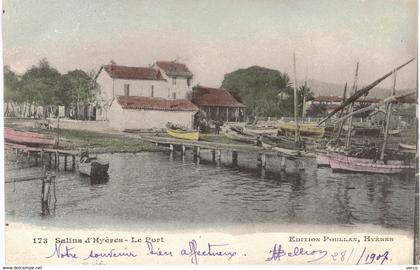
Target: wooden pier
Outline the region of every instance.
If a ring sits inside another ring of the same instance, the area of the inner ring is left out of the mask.
[[[41,181],[42,185],[41,186],[41,210],[43,215],[49,215],[50,211],[51,198],[54,197],[54,206],[57,201],[56,192],[56,178],[55,174],[53,174],[43,166],[41,175],[31,175],[22,177],[10,178],[6,178],[5,181],[6,184],[22,182],[35,181]]]
[[[232,166],[238,166],[239,153],[254,154],[256,157],[256,168],[264,173],[267,167],[267,157],[273,156],[281,158],[280,159],[279,167],[281,171],[285,171],[286,167],[286,159],[291,160],[295,162],[295,167],[300,170],[304,170],[304,161],[294,155],[292,155],[278,151],[256,146],[239,144],[229,144],[209,142],[199,141],[191,141],[165,137],[149,136],[141,136],[142,140],[154,143],[158,146],[163,146],[168,148],[172,152],[179,150],[184,158],[187,149],[192,151],[197,162],[200,163],[200,154],[202,150],[211,150],[212,162],[221,165],[221,151],[226,151],[231,152],[231,162]]]
[[[41,167],[47,164],[44,162],[48,162],[48,166],[51,167],[54,165],[55,170],[60,170],[60,158],[63,157],[63,168],[65,171],[69,169],[74,170],[76,169],[76,158],[79,154],[79,151],[66,150],[47,148],[42,148],[30,147],[22,145],[14,144],[5,144],[12,148],[15,152],[17,161],[21,155],[27,158],[28,163],[32,157],[35,161],[36,166],[38,163]],[[68,169],[68,160],[71,159],[71,165]]]

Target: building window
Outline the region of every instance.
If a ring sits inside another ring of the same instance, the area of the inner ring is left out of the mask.
[[[191,79],[189,78],[187,78],[187,86],[190,87]]]
[[[174,91],[172,94],[172,99],[176,99],[176,93]]]
[[[175,85],[176,85],[176,77],[172,77],[172,84]]]
[[[124,94],[125,96],[129,96],[130,94],[130,85],[128,84],[124,84]]]
[[[154,97],[154,87],[152,84],[151,88],[151,92],[150,96],[153,97]]]

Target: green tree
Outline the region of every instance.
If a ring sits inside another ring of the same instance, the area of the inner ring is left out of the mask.
[[[279,71],[257,66],[253,66],[246,69],[240,69],[228,74],[226,74],[222,83],[222,87],[233,93],[236,98],[239,96],[243,103],[247,106],[248,110],[262,116],[292,116],[294,111],[293,89],[290,78],[288,74],[279,72]],[[304,89],[298,92],[298,102],[301,113],[302,108],[303,94],[307,95],[306,100],[313,95],[309,88],[305,87]]]
[[[20,82],[20,88],[24,101],[35,104],[40,105],[50,105],[59,103],[58,97],[61,91],[60,87],[61,85],[61,75],[56,69],[51,67],[48,61],[44,58],[39,62],[37,66],[33,66],[28,70],[24,74]]]
[[[9,66],[4,66],[4,98],[5,102],[19,102],[22,98],[19,91],[19,76],[12,71]]]

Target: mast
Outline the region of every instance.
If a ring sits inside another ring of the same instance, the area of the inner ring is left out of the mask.
[[[348,128],[346,140],[346,144],[345,148],[347,152],[350,148],[350,143],[351,133],[352,127],[353,117],[350,117],[348,121]],[[359,62],[357,62],[355,74],[353,87],[352,90],[352,96],[357,90],[358,71],[359,69]],[[352,102],[350,106],[349,112],[352,113],[353,111],[354,102]]]
[[[336,138],[338,139],[340,137],[342,130],[344,122],[341,122],[339,126],[339,127]],[[343,98],[343,102],[344,102],[346,98],[347,86],[347,82],[346,82],[344,87]],[[340,118],[341,118],[344,112],[344,109],[343,109],[340,114]]]
[[[299,140],[299,128],[297,110],[298,105],[297,94],[297,87],[296,68],[296,57],[294,52],[293,57],[294,76],[294,112],[295,128],[295,142],[298,142]]]
[[[390,126],[391,114],[392,103],[388,103],[387,105],[386,114],[386,124],[384,134],[384,139],[380,155],[380,160],[382,160],[384,159],[385,151],[387,143],[389,127]],[[395,94],[396,80],[396,70],[394,70],[393,73],[393,81],[392,96],[396,95]]]
[[[306,114],[306,107],[305,109],[306,101],[306,91],[305,93],[307,86],[308,69],[307,65],[306,67],[306,71],[305,80],[303,91],[303,96],[302,113],[302,118],[305,118]]]

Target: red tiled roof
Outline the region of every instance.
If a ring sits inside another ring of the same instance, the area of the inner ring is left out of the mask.
[[[147,109],[152,110],[175,111],[198,111],[197,107],[187,99],[177,99],[171,100],[167,99],[150,97],[136,96],[118,96],[117,99],[118,103],[122,106],[123,109]]]
[[[130,67],[111,64],[110,65],[106,65],[104,66],[104,70],[113,78],[124,79],[147,80],[164,80],[160,71],[157,69],[146,67]]]
[[[165,71],[165,73],[169,76],[175,76],[192,77],[193,75],[185,64],[179,63],[175,61],[157,61],[156,64],[158,67]]]
[[[228,91],[224,89],[213,88],[198,86],[193,89],[193,95],[192,102],[199,106],[208,106],[231,107],[245,107],[245,105],[237,101]]]

